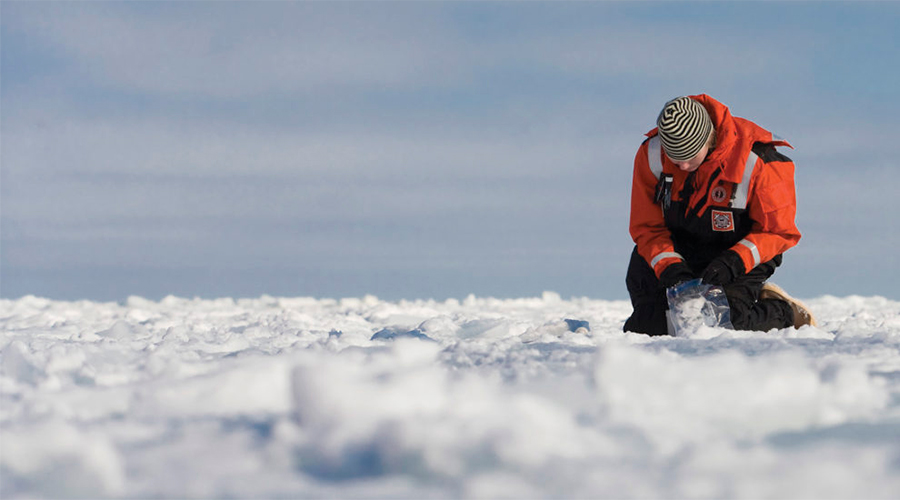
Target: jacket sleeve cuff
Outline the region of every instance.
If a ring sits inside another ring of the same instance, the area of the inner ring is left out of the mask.
[[[743,265],[744,273],[748,272],[761,263],[760,253],[758,248],[753,242],[746,238],[745,238],[732,247],[730,251],[737,255],[740,259]]]
[[[653,257],[649,264],[658,278],[661,275],[663,271],[671,265],[680,262],[684,262],[683,256],[676,252],[672,251],[673,252],[662,252]]]

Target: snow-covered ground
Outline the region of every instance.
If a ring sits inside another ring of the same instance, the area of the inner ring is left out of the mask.
[[[510,300],[469,297],[464,300],[389,302],[373,298],[330,300],[279,298],[194,300],[170,297],[158,302],[131,297],[125,303],[63,302],[30,297],[0,302],[0,497],[432,498],[436,497],[721,498],[898,498],[900,487],[900,302],[870,297],[821,297],[807,302],[820,317],[820,326],[763,333],[705,329],[685,338],[654,338],[620,332],[631,306],[626,301],[567,300],[548,292],[540,298]]]

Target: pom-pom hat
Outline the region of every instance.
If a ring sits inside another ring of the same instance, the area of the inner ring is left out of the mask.
[[[686,161],[696,156],[706,143],[713,128],[712,121],[707,111],[703,105],[687,96],[683,96],[674,99],[666,103],[659,115],[657,121],[658,132],[665,154],[673,161]]]

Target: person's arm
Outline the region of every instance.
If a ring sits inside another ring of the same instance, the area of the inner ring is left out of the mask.
[[[777,152],[773,146],[769,146],[758,159],[750,189],[748,204],[749,215],[754,222],[750,234],[735,247],[735,251],[739,253],[747,269],[751,269],[760,263],[768,261],[797,244],[802,236],[795,224],[796,208],[796,199],[794,177],[794,164],[789,158]]]
[[[658,180],[649,167],[648,156],[648,140],[639,149],[635,157],[631,198],[630,233],[637,246],[637,251],[652,267],[657,277],[662,278],[664,272],[674,265],[675,267],[668,272],[666,277],[671,279],[660,281],[670,281],[681,278],[691,279],[688,275],[689,271],[682,256],[675,251],[670,232],[666,227],[661,207],[655,200],[656,188]]]
[[[774,146],[768,145],[762,150],[756,163],[749,188],[748,213],[753,222],[750,233],[742,240],[711,262],[701,276],[705,282],[721,285],[727,284],[755,267],[762,262],[766,262],[797,244],[801,235],[795,224],[796,204],[794,177],[794,164],[789,158],[776,151]]]

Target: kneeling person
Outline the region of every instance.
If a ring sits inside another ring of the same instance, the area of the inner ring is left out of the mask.
[[[636,245],[628,267],[626,284],[635,310],[623,327],[627,331],[656,335],[667,334],[665,289],[687,280],[701,278],[705,283],[723,286],[729,302],[733,326],[742,330],[765,330],[815,324],[815,319],[804,305],[767,280],[782,262],[782,253],[797,244],[801,236],[795,224],[796,203],[793,162],[775,148],[789,144],[751,121],[733,116],[725,105],[706,95],[680,97],[667,102],[657,118],[657,128],[650,131],[635,156],[631,204],[630,233]]]

